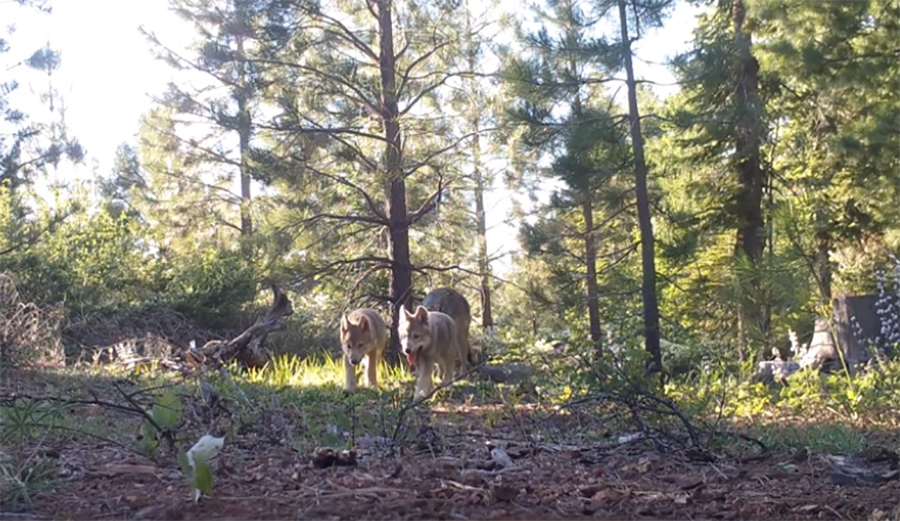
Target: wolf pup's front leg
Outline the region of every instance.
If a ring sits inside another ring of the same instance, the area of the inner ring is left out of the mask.
[[[440,361],[438,365],[440,369],[439,372],[440,386],[444,387],[449,385],[453,380],[455,374],[455,370],[454,366],[456,361],[456,357],[448,357]]]
[[[377,375],[377,368],[381,359],[381,352],[371,352],[366,358],[365,364],[366,378],[366,386],[373,388],[378,388]]]
[[[357,379],[356,368],[350,361],[347,355],[342,356],[345,375],[345,380],[344,389],[350,391],[357,389]]]
[[[433,386],[432,375],[434,371],[434,362],[430,360],[423,360],[421,359],[416,362],[418,375],[415,393],[415,396],[420,398],[426,396],[432,392]]]

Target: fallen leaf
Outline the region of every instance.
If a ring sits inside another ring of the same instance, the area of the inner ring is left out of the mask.
[[[351,450],[337,451],[329,447],[320,447],[314,451],[312,458],[312,463],[315,468],[328,468],[334,466],[357,466],[356,452]]]
[[[867,463],[871,463],[888,462],[894,466],[896,466],[900,460],[900,455],[896,452],[881,446],[877,446],[865,450],[859,455],[861,460]]]
[[[651,465],[651,461],[647,458],[642,458],[635,466],[635,470],[641,473],[645,473],[649,470]]]
[[[592,496],[592,500],[607,504],[613,503],[618,501],[624,498],[624,494],[621,492],[612,488],[606,488],[597,492]]]
[[[595,484],[590,486],[586,486],[579,489],[580,493],[585,497],[591,497],[604,488]]]
[[[492,496],[495,501],[500,501],[509,502],[514,500],[519,494],[519,488],[502,484],[494,486],[491,490]]]
[[[151,498],[147,496],[126,495],[122,497],[122,501],[130,507],[134,509],[142,509],[147,506],[151,503]]]
[[[682,490],[691,490],[695,488],[699,487],[704,484],[704,478],[701,476],[695,476],[680,476],[675,479],[675,483],[678,488]]]
[[[403,470],[403,466],[400,463],[396,464],[393,470],[390,474],[386,476],[386,479],[392,479],[396,478],[401,474]]]
[[[892,470],[882,474],[879,476],[882,481],[886,481],[897,480],[900,476],[900,471],[896,470]]]
[[[641,458],[638,462],[634,463],[630,463],[625,465],[621,469],[623,473],[635,473],[644,474],[648,472],[650,468],[652,463],[649,458]]]
[[[505,468],[512,467],[514,464],[512,460],[508,454],[502,449],[498,447],[495,447],[490,450],[492,460],[502,467]]]
[[[135,513],[135,519],[146,519],[150,520],[155,519],[160,519],[176,521],[183,519],[184,510],[173,505],[159,504],[146,507]]]
[[[150,465],[133,465],[109,464],[91,473],[92,474],[98,476],[110,477],[125,474],[134,474],[151,475],[156,476],[159,470],[157,467]]]
[[[809,458],[809,452],[807,448],[804,447],[797,450],[792,456],[792,461],[797,464],[801,464],[807,462]]]

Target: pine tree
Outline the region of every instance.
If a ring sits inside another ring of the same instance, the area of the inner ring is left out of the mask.
[[[177,70],[202,74],[210,84],[186,87],[172,84],[160,103],[175,110],[173,117],[175,135],[189,143],[189,162],[205,166],[219,176],[229,171],[239,180],[240,190],[235,200],[240,222],[234,226],[245,238],[253,233],[253,201],[251,183],[253,179],[263,177],[258,157],[267,155],[254,144],[258,124],[262,92],[271,80],[266,78],[263,62],[265,49],[282,44],[285,37],[287,13],[279,2],[252,0],[171,0],[171,8],[180,17],[192,24],[199,36],[193,49],[187,52],[169,48],[150,31],[144,33],[158,54]]]
[[[472,218],[476,232],[476,241],[475,263],[479,280],[479,295],[481,306],[481,325],[487,333],[493,332],[495,324],[492,299],[494,285],[489,247],[487,239],[487,202],[496,175],[489,161],[497,155],[492,148],[491,127],[497,125],[497,110],[493,110],[499,99],[496,87],[485,79],[490,75],[485,66],[487,59],[492,56],[489,42],[490,38],[498,28],[494,21],[485,19],[485,15],[490,16],[497,6],[493,4],[480,5],[481,15],[475,12],[472,2],[465,0],[461,39],[462,43],[460,53],[465,62],[466,75],[453,82],[448,105],[458,114],[469,140],[457,151],[466,165],[465,177],[471,192],[473,210]],[[465,222],[458,225],[457,230],[471,227]]]
[[[769,187],[767,172],[761,160],[767,129],[764,118],[764,92],[760,91],[762,82],[758,59],[754,54],[751,17],[744,0],[712,0],[709,13],[701,17],[695,36],[695,48],[675,60],[676,71],[685,87],[685,102],[675,118],[681,129],[689,129],[679,143],[692,151],[688,160],[696,165],[709,166],[720,163],[731,178],[696,179],[695,190],[708,194],[711,207],[707,225],[733,230],[735,237],[732,248],[732,273],[738,273],[740,301],[737,314],[739,359],[745,360],[750,340],[757,339],[767,342],[770,335],[769,319],[762,298],[761,262],[766,243],[763,203],[764,190]]]
[[[621,34],[622,64],[627,76],[628,100],[631,140],[634,164],[637,208],[641,240],[642,278],[641,291],[642,297],[645,343],[645,348],[651,358],[648,368],[651,372],[662,372],[660,344],[660,324],[656,283],[655,248],[647,184],[648,170],[644,152],[644,139],[641,129],[641,120],[637,96],[637,89],[632,61],[632,43],[625,0],[617,0]],[[646,28],[660,25],[667,9],[674,3],[670,0],[654,0],[638,5],[633,3],[632,23]]]
[[[276,66],[280,81],[269,89],[280,109],[270,135],[285,149],[294,149],[290,143],[303,143],[291,157],[297,167],[289,181],[304,194],[302,204],[296,207],[296,227],[336,246],[313,273],[319,275],[343,269],[348,291],[354,294],[363,282],[384,271],[390,272],[388,300],[392,303],[392,354],[400,352],[396,329],[401,308],[409,305],[413,287],[413,274],[424,270],[411,261],[410,230],[420,226],[446,196],[457,170],[448,166],[444,157],[461,143],[450,122],[428,116],[427,110],[435,110],[439,92],[449,79],[459,74],[455,63],[459,32],[459,14],[452,3],[423,4],[390,0],[376,0],[362,5],[337,3],[318,6],[298,5],[298,12],[305,22],[291,35],[290,44],[277,51],[267,63]],[[329,241],[327,234],[338,234],[346,240]],[[310,187],[328,185],[325,191],[316,192]]]
[[[600,357],[602,340],[598,281],[595,215],[597,211],[598,191],[621,169],[622,134],[616,123],[621,120],[602,108],[609,105],[609,100],[598,86],[608,78],[603,60],[610,55],[609,44],[595,37],[597,21],[584,13],[580,3],[567,0],[548,2],[546,11],[536,9],[542,27],[534,34],[520,32],[520,40],[533,50],[533,54],[511,59],[505,73],[511,93],[520,101],[511,115],[512,121],[527,127],[520,143],[526,148],[554,156],[551,167],[544,173],[563,182],[564,189],[556,191],[544,219],[553,218],[556,222],[544,220],[536,226],[522,225],[522,243],[532,255],[540,254],[549,260],[558,253],[581,258],[577,271],[581,272],[585,290],[581,301],[588,310],[588,325],[595,356]],[[582,254],[569,253],[562,239],[576,237]],[[571,210],[576,210],[579,230],[575,233],[565,221],[573,217]]]
[[[65,110],[64,101],[54,86],[54,74],[61,64],[61,54],[48,45],[38,49],[20,59],[16,58],[10,40],[16,28],[10,24],[0,36],[0,58],[10,58],[14,62],[1,65],[8,76],[0,83],[0,155],[0,203],[3,207],[0,225],[0,256],[18,251],[32,245],[45,234],[54,231],[79,205],[80,201],[67,201],[43,216],[35,215],[31,208],[44,206],[43,201],[35,201],[28,189],[38,180],[56,184],[47,174],[64,160],[77,164],[84,159],[84,151],[77,139],[69,135],[64,116]],[[16,76],[25,77],[39,73],[42,89],[45,84],[47,89],[39,92],[41,104],[47,111],[47,119],[30,117],[11,103],[12,94],[21,88]],[[17,6],[10,6],[6,9],[38,9],[45,13],[51,12],[44,4],[28,0],[17,0]]]
[[[774,182],[785,195],[785,222],[780,226],[788,232],[792,245],[800,250],[812,268],[820,304],[829,304],[833,294],[833,253],[859,249],[855,244],[869,234],[883,235],[896,222],[900,196],[900,161],[896,152],[900,147],[900,131],[896,118],[900,104],[884,87],[900,82],[900,47],[896,46],[900,36],[900,7],[895,2],[858,2],[790,5],[780,2],[762,3],[758,10],[758,31],[765,40],[759,47],[760,58],[774,78],[773,106],[778,107],[783,119],[775,128],[778,137],[773,165]],[[894,250],[899,244],[885,244]]]

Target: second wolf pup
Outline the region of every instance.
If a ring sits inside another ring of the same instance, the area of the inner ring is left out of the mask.
[[[400,315],[398,330],[402,351],[410,364],[415,366],[417,381],[415,395],[420,396],[428,395],[433,389],[432,375],[436,365],[441,386],[449,383],[454,373],[455,366],[460,357],[457,328],[453,318],[443,313],[429,310],[422,306],[417,306],[415,313],[410,313],[404,306]]]
[[[377,388],[377,367],[383,357],[387,342],[387,329],[383,319],[374,309],[362,308],[353,311],[342,317],[340,327],[340,334],[345,374],[345,390],[354,390],[357,386],[357,377],[356,368],[365,359],[366,386]]]
[[[464,296],[456,290],[447,287],[434,289],[425,296],[421,305],[431,311],[441,312],[451,317],[454,321],[457,327],[459,347],[461,354],[459,361],[460,365],[458,375],[464,373],[476,363],[475,357],[471,347],[469,337],[470,325],[472,320],[470,304]]]

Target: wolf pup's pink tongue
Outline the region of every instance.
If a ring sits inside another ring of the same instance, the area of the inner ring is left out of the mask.
[[[411,365],[415,365],[416,357],[417,356],[413,353],[407,353],[406,356],[407,362]]]

